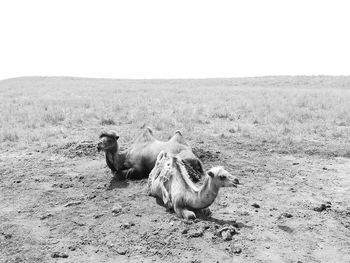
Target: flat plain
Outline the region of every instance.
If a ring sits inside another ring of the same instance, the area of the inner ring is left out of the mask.
[[[350,77],[306,76],[294,76],[226,79],[160,80],[132,80],[90,79],[63,77],[28,77],[4,80],[0,84],[0,262],[350,262]],[[166,140],[177,130],[181,131],[207,169],[215,165],[222,165],[240,180],[239,188],[221,189],[218,198],[211,207],[212,215],[191,221],[182,220],[159,204],[145,192],[147,179],[136,181],[115,181],[106,165],[104,156],[95,150],[100,131],[113,129],[119,134],[121,147],[126,149],[145,127],[151,127],[157,138]],[[230,228],[233,240],[224,240],[222,232]]]

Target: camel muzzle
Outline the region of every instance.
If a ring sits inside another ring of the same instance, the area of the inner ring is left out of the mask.
[[[98,152],[100,152],[102,149],[101,145],[98,144],[97,147],[96,147]]]

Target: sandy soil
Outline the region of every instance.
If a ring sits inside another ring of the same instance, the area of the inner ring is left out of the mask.
[[[295,155],[283,154],[223,139],[217,143],[207,142],[195,145],[196,152],[202,159],[207,168],[217,164],[223,165],[240,179],[241,185],[236,189],[222,189],[212,208],[213,216],[192,221],[185,221],[168,212],[151,197],[146,194],[146,181],[114,181],[105,163],[104,157],[96,152],[92,142],[51,146],[21,151],[2,149],[0,153],[0,262],[350,262],[350,160],[346,158],[331,158],[314,155]],[[227,236],[222,233],[232,233]]]

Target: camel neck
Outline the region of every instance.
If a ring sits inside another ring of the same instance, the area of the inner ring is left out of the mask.
[[[213,182],[211,177],[207,176],[203,185],[198,192],[194,193],[193,194],[192,199],[191,197],[192,203],[189,199],[189,205],[194,208],[199,209],[205,208],[211,205],[214,201],[218,194],[219,190],[219,186],[218,186]]]
[[[123,152],[118,152],[116,148],[115,150],[114,148],[107,152],[106,151],[106,156],[107,164],[111,170],[115,172],[120,171],[126,167],[124,167],[125,157],[125,153]]]

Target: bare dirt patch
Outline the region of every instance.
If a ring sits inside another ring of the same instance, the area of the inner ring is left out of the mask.
[[[60,154],[66,157],[72,158],[81,157],[93,156],[97,156],[96,145],[96,143],[92,141],[84,141],[80,142],[70,142],[60,146],[56,145],[57,146],[51,146],[49,147],[51,151],[55,154]]]

